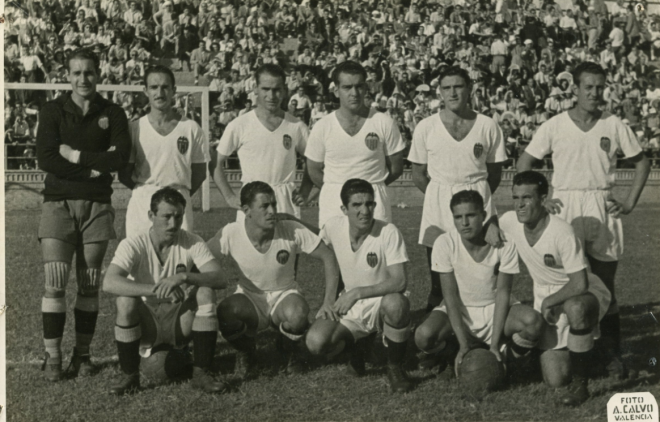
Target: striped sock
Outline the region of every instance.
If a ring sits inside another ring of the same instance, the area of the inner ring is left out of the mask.
[[[98,314],[99,300],[98,295],[92,297],[77,295],[75,308],[74,309],[76,340],[76,349],[79,354],[84,355],[89,354],[89,350],[95,331]]]
[[[43,297],[42,303],[43,334],[45,349],[49,356],[49,363],[56,364],[61,363],[61,346],[64,330],[66,318],[66,301],[65,297],[57,298],[49,298]]]

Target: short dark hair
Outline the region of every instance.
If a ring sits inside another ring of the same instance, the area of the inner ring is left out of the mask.
[[[165,66],[161,65],[154,65],[147,68],[143,79],[143,83],[145,87],[147,86],[148,78],[151,74],[166,74],[170,79],[172,83],[172,87],[176,87],[176,82],[174,74],[171,69]]]
[[[275,77],[281,78],[283,85],[286,81],[286,75],[283,69],[279,65],[271,63],[266,64],[262,65],[256,70],[255,75],[255,79],[258,86],[260,82],[260,77],[264,74],[268,74]]]
[[[442,80],[447,77],[453,76],[457,76],[462,78],[466,84],[466,86],[471,86],[472,82],[468,72],[464,69],[458,66],[451,66],[445,68],[441,72],[438,79],[438,83],[441,84]]]
[[[585,73],[594,74],[604,76],[602,77],[607,78],[607,75],[604,69],[598,64],[594,62],[586,61],[581,63],[572,71],[573,81],[578,87],[579,86],[581,74]]]
[[[275,194],[274,191],[270,185],[264,182],[259,181],[255,181],[246,184],[242,188],[240,194],[240,202],[241,206],[249,206],[253,203],[255,199],[258,194],[264,194],[269,195],[275,198]]]
[[[474,190],[463,190],[453,195],[450,202],[450,208],[453,212],[454,207],[458,205],[466,203],[473,204],[479,210],[484,210],[484,200],[482,196],[478,191]]]
[[[175,189],[170,187],[166,187],[159,190],[151,196],[150,209],[152,213],[157,214],[159,203],[164,202],[175,206],[179,205],[183,208],[185,213],[186,204],[186,200],[182,194]]]
[[[67,63],[67,67],[70,71],[70,62],[73,60],[89,60],[93,62],[95,70],[99,71],[100,63],[98,56],[90,49],[86,48],[80,48],[71,53],[68,59]]]
[[[540,196],[547,195],[549,191],[549,186],[548,182],[546,178],[542,173],[531,170],[529,170],[516,174],[513,179],[513,186],[529,185],[533,185],[537,186],[537,191]]]
[[[335,67],[332,78],[335,86],[339,87],[339,75],[343,73],[353,75],[360,75],[366,81],[368,76],[366,71],[364,67],[358,63],[353,61],[348,60],[341,63]]]
[[[341,190],[340,195],[342,203],[347,208],[352,195],[362,193],[366,194],[370,194],[375,197],[374,187],[368,182],[362,179],[350,179],[344,183]]]

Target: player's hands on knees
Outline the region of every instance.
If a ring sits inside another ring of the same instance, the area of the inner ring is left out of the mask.
[[[563,203],[560,199],[554,198],[552,199],[547,199],[544,203],[544,207],[546,208],[547,212],[553,215],[559,214],[561,212],[561,208],[565,205]]]
[[[504,246],[504,242],[507,241],[505,236],[503,232],[497,225],[493,224],[489,224],[486,233],[485,237],[485,241],[491,246],[496,248],[500,248]]]
[[[332,309],[341,316],[346,315],[349,311],[359,299],[356,293],[356,289],[349,291],[342,294],[336,301]]]
[[[627,206],[627,205],[616,200],[610,197],[607,202],[607,206],[606,208],[608,213],[612,215],[615,219],[623,215],[627,215],[632,211],[632,207]]]
[[[181,291],[180,286],[185,283],[185,278],[179,274],[177,274],[161,280],[158,284],[154,286],[153,291],[156,295],[158,299],[164,299],[170,297],[177,289]]]
[[[552,325],[556,325],[559,319],[561,311],[561,306],[548,306],[546,302],[547,301],[543,301],[541,309],[541,313],[544,319],[548,324]]]
[[[174,303],[173,304],[182,302],[185,298],[185,294],[182,288],[180,287],[176,287],[168,297],[170,298],[171,303]]]
[[[338,313],[334,310],[332,305],[326,304],[324,303],[319,310],[316,316],[316,319],[323,319],[335,321],[339,321],[341,317]]]
[[[301,196],[298,188],[297,188],[293,190],[292,195],[292,200],[294,204],[300,207],[301,207],[305,205],[305,200],[302,195]]]

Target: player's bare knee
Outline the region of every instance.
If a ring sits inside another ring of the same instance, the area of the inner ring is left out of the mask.
[[[523,326],[522,332],[526,334],[528,338],[529,337],[534,338],[538,338],[542,331],[544,322],[543,318],[540,313],[531,310],[522,314],[521,319]]]
[[[416,346],[421,350],[426,350],[431,348],[433,342],[432,339],[435,335],[435,331],[430,327],[426,326],[423,324],[415,330],[414,338]]]
[[[132,297],[120,296],[116,298],[117,316],[117,324],[123,326],[135,324],[139,322],[139,307],[141,299]]]
[[[574,329],[580,330],[589,328],[594,325],[593,313],[588,304],[578,296],[567,300],[564,304],[564,312],[566,313],[570,326]]]
[[[407,324],[409,320],[409,313],[410,305],[408,300],[404,295],[397,293],[393,293],[384,296],[381,302],[381,311],[385,319],[385,322],[392,326],[396,327]]]
[[[301,300],[289,305],[284,310],[284,322],[286,327],[289,331],[297,333],[305,330],[309,324],[308,320],[309,308],[305,301]]]

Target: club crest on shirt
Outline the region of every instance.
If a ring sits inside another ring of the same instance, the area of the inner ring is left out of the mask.
[[[175,272],[176,274],[188,272],[187,271],[186,265],[182,264],[178,264],[176,267]]]
[[[177,143],[177,147],[179,151],[181,154],[185,154],[188,150],[189,146],[189,141],[186,136],[182,136],[178,138]]]
[[[551,267],[556,267],[557,265],[555,258],[552,254],[545,254],[544,257],[544,262],[546,266]]]
[[[611,146],[611,142],[609,138],[607,137],[601,137],[600,141],[600,145],[601,149],[607,153],[611,152],[610,151]]]
[[[379,137],[377,133],[371,132],[366,136],[365,141],[366,146],[372,151],[373,151],[377,148],[379,140]]]
[[[286,135],[283,135],[283,145],[286,150],[288,150],[291,148],[292,144],[292,138],[288,134],[284,134]]]
[[[373,268],[377,265],[378,261],[378,258],[376,254],[377,253],[371,252],[367,254],[367,262],[369,266]]]
[[[288,260],[290,255],[288,251],[285,250],[281,250],[277,253],[276,258],[279,264],[284,265],[286,264]]]
[[[105,130],[109,128],[109,118],[106,116],[101,116],[98,121],[99,126],[100,128]]]
[[[474,145],[473,152],[474,154],[477,159],[479,159],[483,153],[484,148],[482,144],[481,143],[477,143]]]

